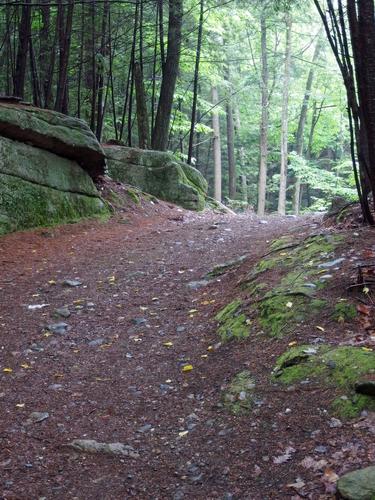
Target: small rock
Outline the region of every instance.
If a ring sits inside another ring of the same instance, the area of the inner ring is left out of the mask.
[[[77,287],[83,284],[82,283],[80,280],[74,279],[65,279],[62,283],[63,286],[73,287]]]
[[[313,450],[318,453],[325,454],[327,451],[327,447],[322,445],[318,446]]]
[[[66,333],[69,325],[68,324],[63,322],[61,322],[57,323],[51,324],[47,326],[47,330],[58,335],[61,335]]]
[[[47,412],[32,412],[29,416],[29,417],[24,423],[24,425],[32,425],[32,424],[41,422],[49,418],[49,413]]]
[[[63,308],[59,308],[55,309],[54,313],[58,316],[65,318],[69,318],[71,315],[71,313],[67,307],[61,307]]]
[[[134,325],[139,326],[148,322],[147,321],[145,318],[135,318],[133,319],[132,320],[133,324],[136,324]]]
[[[329,426],[332,428],[338,428],[342,427],[342,422],[338,419],[334,418],[330,418],[332,419],[329,422]]]
[[[337,484],[338,490],[342,497],[347,500],[372,500],[375,496],[375,466],[371,466],[366,468],[357,470],[344,475],[339,479]]]
[[[265,220],[261,220],[260,219],[259,224],[267,225],[268,223],[269,222]]]
[[[150,424],[145,424],[145,425],[141,427],[136,431],[139,433],[145,433],[151,430],[152,429],[152,425]]]
[[[179,333],[181,333],[185,331],[186,329],[187,328],[183,326],[179,326],[176,328],[176,332]]]
[[[52,384],[48,386],[48,389],[53,390],[58,390],[62,388],[64,386],[61,384]]]
[[[70,442],[67,446],[77,451],[87,453],[100,453],[112,455],[123,456],[134,458],[139,458],[139,454],[132,446],[117,442],[115,443],[100,443],[95,440],[85,439],[77,439]]]
[[[102,345],[107,341],[103,338],[97,338],[99,339],[95,339],[89,342],[88,345],[94,347]]]
[[[193,289],[191,290],[196,290],[206,286],[210,283],[209,282],[208,280],[202,280],[198,281],[194,281],[190,282],[187,284],[188,288]]]
[[[323,268],[324,269],[333,267],[345,261],[345,258],[337,258],[337,259],[327,262],[323,263],[318,265],[319,268]]]

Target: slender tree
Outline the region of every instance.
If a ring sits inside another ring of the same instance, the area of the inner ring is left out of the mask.
[[[213,150],[214,172],[214,197],[217,201],[221,202],[222,196],[222,175],[221,152],[220,128],[219,115],[217,110],[217,106],[219,102],[218,92],[217,87],[213,86],[212,89],[212,102],[214,106],[212,114],[213,142]]]

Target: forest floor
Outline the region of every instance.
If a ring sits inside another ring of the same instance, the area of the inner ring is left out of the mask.
[[[220,405],[223,385],[242,369],[250,369],[261,381],[271,371],[276,355],[284,350],[291,338],[280,341],[267,337],[219,346],[214,315],[231,300],[238,278],[267,251],[267,242],[287,232],[301,234],[316,230],[320,222],[312,218],[291,218],[269,217],[263,222],[254,215],[192,214],[163,203],[131,214],[123,213],[106,222],[88,221],[73,225],[8,235],[0,240],[0,496],[5,499],[184,499],[238,499],[333,498],[332,478],[344,468],[369,463],[375,454],[370,417],[335,425],[324,410],[326,389],[288,391],[270,385],[262,391],[263,404],[245,416],[233,416]],[[93,439],[102,443],[123,443],[132,447],[129,456],[81,453],[67,446],[73,439]],[[248,258],[241,268],[198,288],[190,283],[201,280],[214,265],[247,254]],[[55,310],[63,308],[60,312],[68,318],[55,317]],[[65,322],[53,332],[53,323]],[[367,243],[375,237],[366,232]],[[69,285],[63,280],[78,280]],[[310,455],[312,462],[302,462]],[[340,324],[335,333],[340,336]]]

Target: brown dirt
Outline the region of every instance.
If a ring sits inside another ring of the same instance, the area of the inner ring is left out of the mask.
[[[286,390],[270,385],[267,380],[275,358],[293,338],[276,341],[263,336],[209,351],[207,347],[218,342],[213,315],[232,298],[238,277],[265,252],[268,241],[290,230],[302,234],[317,227],[313,219],[268,218],[264,225],[253,215],[232,216],[209,213],[202,215],[192,214],[163,203],[142,204],[131,214],[124,212],[108,222],[85,222],[74,225],[7,235],[0,240],[0,454],[0,493],[4,499],[126,499],[246,499],[333,498],[328,476],[375,460],[373,440],[374,423],[365,418],[331,429],[327,410],[331,393],[323,388]],[[220,408],[221,388],[232,376],[243,369],[252,370],[260,386],[263,404],[244,417],[234,417]],[[64,445],[77,437],[130,444],[139,452],[141,458],[133,459],[75,453]],[[201,279],[213,266],[243,254],[250,256],[238,272],[230,272],[207,287],[194,291],[187,286],[188,282]],[[49,335],[44,326],[57,321],[66,321],[71,329],[64,335]],[[28,426],[23,425],[33,411],[49,412],[49,419]],[[300,464],[307,455],[327,464],[317,471]],[[53,319],[54,309],[67,305],[73,314],[67,319]],[[290,460],[280,464],[273,463],[289,447],[294,448]],[[62,286],[63,279],[79,278],[83,284],[75,288]],[[373,231],[360,229],[367,240],[375,241]],[[49,304],[41,310],[28,310],[27,305]],[[345,334],[335,324],[332,338]],[[182,366],[188,363],[193,366],[193,371],[182,373]],[[306,484],[303,488],[292,486],[298,477]],[[90,346],[89,341],[104,339],[102,345]],[[326,452],[317,452],[315,447],[325,445]],[[147,320],[137,326],[133,320]]]

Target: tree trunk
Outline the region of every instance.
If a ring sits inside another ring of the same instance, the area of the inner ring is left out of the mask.
[[[21,21],[19,27],[19,38],[14,81],[14,92],[15,96],[23,98],[24,96],[25,79],[27,62],[27,56],[29,49],[29,42],[31,34],[31,0],[26,0],[22,7]]]
[[[198,32],[197,51],[195,66],[194,78],[193,97],[190,132],[189,139],[188,158],[186,163],[191,164],[193,151],[194,133],[196,121],[197,101],[198,97],[199,75],[199,70],[201,50],[202,43],[203,27],[204,5],[204,0],[200,0],[200,12]]]
[[[234,127],[233,110],[232,105],[231,98],[229,95],[226,108],[227,134],[227,141],[228,163],[229,187],[229,198],[234,200],[236,196],[236,168],[234,146]]]
[[[105,68],[105,59],[108,54],[108,37],[107,30],[108,20],[110,5],[109,0],[105,0],[103,8],[103,13],[101,31],[101,39],[100,54],[101,58],[100,63],[100,67],[98,71],[97,82],[98,91],[97,106],[96,131],[96,136],[99,141],[101,140],[102,129],[103,125],[104,115],[104,92],[105,84],[104,86]]]
[[[213,141],[213,151],[214,173],[214,197],[217,201],[221,202],[222,196],[222,176],[221,153],[220,128],[219,116],[218,111],[214,108],[212,115]],[[213,105],[217,105],[219,100],[218,95],[218,91],[216,87],[212,87],[212,101]]]
[[[137,114],[138,129],[139,147],[142,149],[148,149],[150,145],[150,141],[149,124],[145,90],[143,76],[140,63],[136,62],[134,67],[135,87],[136,92]]]
[[[267,44],[267,29],[265,13],[264,10],[261,15],[261,59],[262,63],[261,84],[261,112],[260,135],[260,160],[258,186],[258,215],[262,217],[265,213],[266,192],[267,174],[268,142],[269,103],[269,74],[268,67]]]
[[[69,58],[71,41],[72,27],[74,4],[74,0],[69,0],[66,18],[64,21],[64,7],[61,0],[59,0],[58,5],[59,33],[59,71],[57,85],[57,89],[55,106],[55,110],[66,113],[67,111],[67,82]]]
[[[280,174],[279,199],[278,202],[278,213],[285,216],[286,204],[287,169],[288,159],[288,119],[289,97],[290,72],[291,58],[291,31],[292,21],[289,13],[286,16],[286,34],[285,57],[283,91],[282,106],[281,129],[281,151]]]
[[[179,69],[181,42],[183,10],[183,0],[169,0],[168,46],[165,63],[163,66],[163,74],[156,118],[152,136],[152,148],[158,150],[164,151],[167,149],[169,132],[169,128],[175,87]]]
[[[319,57],[322,46],[322,38],[319,34],[307,80],[306,85],[305,92],[301,109],[298,126],[296,134],[296,141],[295,148],[296,152],[299,156],[303,156],[303,143],[304,133],[308,109],[315,72],[315,65]],[[295,181],[293,203],[293,210],[296,215],[298,215],[300,210],[301,188],[301,179],[297,176]]]

